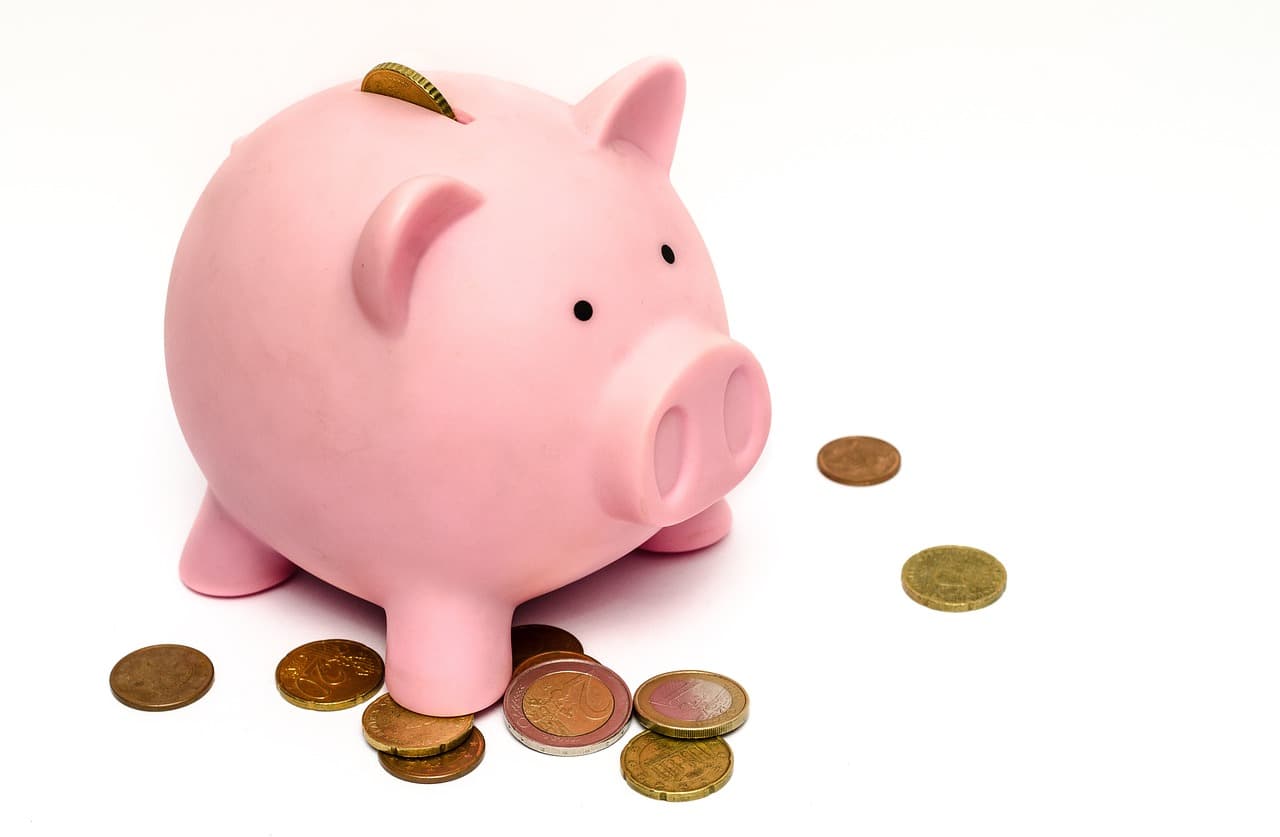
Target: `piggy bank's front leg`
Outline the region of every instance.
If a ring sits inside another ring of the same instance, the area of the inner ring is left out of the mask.
[[[512,672],[511,627],[515,607],[467,594],[460,595],[429,591],[418,595],[406,593],[386,604],[387,626],[386,684],[393,700],[411,711],[443,718],[474,713],[495,703],[504,694]]]
[[[732,514],[725,500],[721,499],[700,513],[680,523],[662,529],[638,548],[646,551],[667,553],[684,552],[700,549],[717,543],[727,535],[731,527]]]
[[[264,590],[283,582],[293,573],[295,566],[256,537],[228,515],[211,491],[207,491],[183,550],[179,567],[180,578],[187,587],[200,593],[213,596],[243,596]]]

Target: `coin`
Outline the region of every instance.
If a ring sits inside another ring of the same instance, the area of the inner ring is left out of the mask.
[[[513,669],[531,656],[548,651],[569,651],[581,654],[583,650],[582,644],[575,636],[561,628],[539,624],[526,624],[512,627],[512,641]]]
[[[615,742],[624,734],[630,718],[632,705],[630,693],[624,681],[612,670],[595,663],[572,659],[551,662],[527,669],[509,685],[503,704],[504,719],[513,736],[531,749],[554,755],[583,755],[603,749]]]
[[[406,758],[383,752],[378,753],[379,761],[387,772],[400,779],[411,782],[429,784],[448,782],[466,775],[477,767],[485,755],[485,739],[478,728],[472,728],[467,738],[458,746],[442,754],[421,758]]]
[[[211,661],[203,652],[187,646],[174,644],[159,644],[142,648],[127,655],[116,663],[109,675],[110,688],[115,697],[127,706],[144,711],[166,711],[189,705],[207,693],[213,681],[214,671]]]
[[[402,707],[393,700],[390,694],[385,694],[370,704],[363,713],[362,724],[366,740],[376,750],[408,758],[421,758],[446,752],[461,744],[473,728],[474,716],[438,717],[418,714]]]
[[[512,675],[512,680],[529,668],[546,663],[560,660],[573,659],[596,663],[600,663],[596,659],[587,655],[570,651],[546,651],[528,657],[515,668]]]
[[[288,702],[303,708],[324,711],[345,709],[363,702],[377,693],[383,681],[384,666],[381,657],[372,649],[354,640],[328,639],[305,644],[289,652],[276,667],[276,681],[280,693]]]
[[[720,737],[692,740],[671,739],[652,731],[644,731],[628,742],[621,754],[621,767],[624,778],[633,789],[652,798],[673,802],[694,800],[707,796],[723,787],[731,777],[733,768],[733,754],[727,743]]]
[[[439,89],[425,77],[408,67],[394,62],[385,62],[375,66],[365,76],[361,85],[361,91],[393,97],[431,110],[456,121],[455,113],[449,103]]]
[[[831,480],[844,484],[858,486],[869,486],[887,481],[898,473],[900,466],[900,454],[894,446],[877,438],[862,436],[849,436],[830,441],[820,449],[817,459],[818,469]]]
[[[921,604],[936,610],[956,612],[979,609],[996,601],[1006,589],[1007,574],[1003,565],[990,554],[971,547],[949,545],[929,548],[914,555],[905,562],[901,574],[903,588],[909,597]]]
[[[738,728],[747,720],[748,700],[746,692],[738,683],[724,676],[705,671],[681,670],[658,675],[644,682],[637,690],[635,696],[635,713],[641,724],[666,736],[684,739],[701,739],[722,735]]]

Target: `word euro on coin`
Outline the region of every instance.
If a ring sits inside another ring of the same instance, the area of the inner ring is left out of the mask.
[[[451,781],[466,775],[475,769],[483,759],[485,751],[485,739],[478,728],[472,728],[466,739],[458,746],[441,754],[422,758],[404,758],[385,752],[378,752],[379,762],[387,772],[400,779],[414,783],[433,784]]]
[[[635,713],[641,724],[665,736],[683,739],[703,739],[725,734],[739,728],[748,718],[748,698],[746,692],[737,682],[718,674],[695,670],[681,670],[658,675],[644,682],[635,693]]]
[[[898,473],[901,462],[900,454],[894,446],[877,438],[862,436],[851,436],[834,440],[823,446],[818,453],[817,462],[819,470],[830,479],[843,484],[857,486],[869,486],[887,481]]]
[[[470,715],[455,717],[437,717],[418,714],[404,708],[395,702],[389,694],[385,694],[370,704],[363,713],[362,724],[366,740],[375,750],[407,758],[423,758],[446,752],[461,744],[472,731],[474,718]]]
[[[1007,573],[1001,562],[986,552],[971,547],[949,545],[929,548],[910,557],[904,564],[901,577],[903,589],[910,598],[929,608],[942,611],[956,612],[980,609],[994,603],[1005,592]]]
[[[302,708],[323,711],[340,710],[360,704],[374,695],[382,685],[384,672],[383,660],[376,651],[358,642],[340,639],[328,639],[305,644],[289,652],[276,667],[276,681],[280,694],[289,702]]]
[[[213,681],[214,671],[211,661],[205,654],[188,646],[173,644],[160,644],[146,647],[130,653],[116,663],[109,675],[109,682],[112,693],[123,704],[143,711],[166,711],[189,705],[207,693]]]

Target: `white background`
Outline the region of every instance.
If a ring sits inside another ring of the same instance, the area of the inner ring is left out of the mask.
[[[111,3],[5,3],[0,18],[0,232],[2,248],[4,630],[2,831],[7,834],[126,828],[135,834],[618,833],[737,833],[758,826],[855,834],[1277,833],[1277,471],[1277,288],[1280,273],[1280,5],[1273,2],[697,2]],[[522,607],[517,620],[562,624],[632,685],[669,668],[704,667],[738,678],[752,695],[751,721],[730,738],[737,770],[721,793],[679,806],[635,794],[619,776],[620,745],[586,758],[549,758],[518,745],[493,708],[477,718],[490,749],[478,771],[447,786],[415,786],[387,777],[360,735],[360,710],[312,714],[287,705],[274,691],[274,663],[300,642],[341,635],[384,648],[383,612],[303,575],[268,593],[235,601],[200,598],[179,584],[175,564],[203,487],[168,403],[161,324],[170,262],[187,214],[232,141],[293,101],[388,60],[506,77],[573,102],[626,63],[651,53],[678,57],[688,73],[688,104],[672,176],[715,257],[735,336],[757,352],[773,387],[774,430],[760,465],[731,496],[737,527],[721,546],[682,558],[627,557],[593,577]],[[1004,599],[975,614],[936,614],[902,595],[898,572],[909,554],[942,542],[977,545],[1004,560],[1010,579]],[[123,653],[154,642],[184,642],[208,652],[218,670],[212,691],[192,707],[161,715],[128,710],[110,697],[106,674]],[[854,489],[825,481],[813,464],[822,443],[849,433],[883,436],[903,451],[901,475],[881,487]]]

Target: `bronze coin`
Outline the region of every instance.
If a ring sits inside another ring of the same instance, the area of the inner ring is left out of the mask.
[[[213,681],[214,671],[211,661],[205,654],[188,646],[173,644],[160,644],[142,648],[127,655],[116,663],[109,675],[109,682],[112,693],[123,704],[143,711],[166,711],[189,705],[207,693]]]
[[[929,548],[914,555],[905,562],[901,576],[903,588],[910,598],[931,609],[952,612],[970,611],[985,607],[995,602],[1004,593],[1007,582],[1007,573],[1000,561],[984,551],[969,547],[948,545]]]
[[[368,705],[362,716],[362,724],[366,740],[376,750],[408,758],[422,758],[446,752],[461,744],[473,729],[474,716],[438,717],[418,714],[402,707],[393,700],[390,694],[385,694]]]
[[[400,779],[414,783],[431,784],[448,782],[466,775],[476,768],[483,759],[485,751],[485,739],[478,728],[472,728],[467,738],[458,746],[442,754],[421,758],[406,758],[383,752],[378,753],[379,761],[387,772]]]
[[[423,75],[406,66],[393,62],[385,62],[377,65],[368,72],[362,81],[361,90],[399,99],[433,111],[456,121],[457,117],[449,103],[439,89]]]
[[[579,660],[559,660],[527,669],[510,684],[503,703],[504,720],[515,738],[532,749],[552,755],[583,755],[603,749],[615,742],[624,734],[631,715],[631,696],[626,684],[616,673],[601,665]]]
[[[569,632],[557,627],[538,624],[526,624],[512,627],[512,644],[513,670],[531,656],[548,651],[569,651],[580,654],[584,652],[582,643]]]
[[[384,667],[382,659],[376,651],[358,642],[341,639],[329,639],[308,643],[292,650],[279,663],[276,670],[276,680],[279,692],[287,701],[302,708],[323,711],[339,710],[358,705],[376,694],[383,682]]]
[[[646,730],[628,742],[621,755],[621,767],[624,778],[633,789],[652,798],[673,802],[688,801],[705,797],[722,788],[731,778],[733,767],[733,754],[727,743],[720,737],[694,740],[683,740],[670,738]]]
[[[708,738],[726,734],[740,727],[747,720],[748,700],[746,692],[738,683],[724,676],[704,671],[682,670],[658,675],[646,681],[637,689],[634,702],[636,715],[641,724],[669,737],[688,739]]]
[[[822,447],[818,453],[817,462],[819,470],[830,479],[843,484],[857,486],[869,486],[887,481],[898,473],[901,461],[899,452],[894,446],[877,438],[862,436],[852,436],[833,440]]]
[[[549,662],[553,662],[559,660],[572,659],[595,663],[600,662],[588,655],[567,651],[547,651],[529,657],[519,664],[513,672],[512,679],[517,677],[529,668]]]

